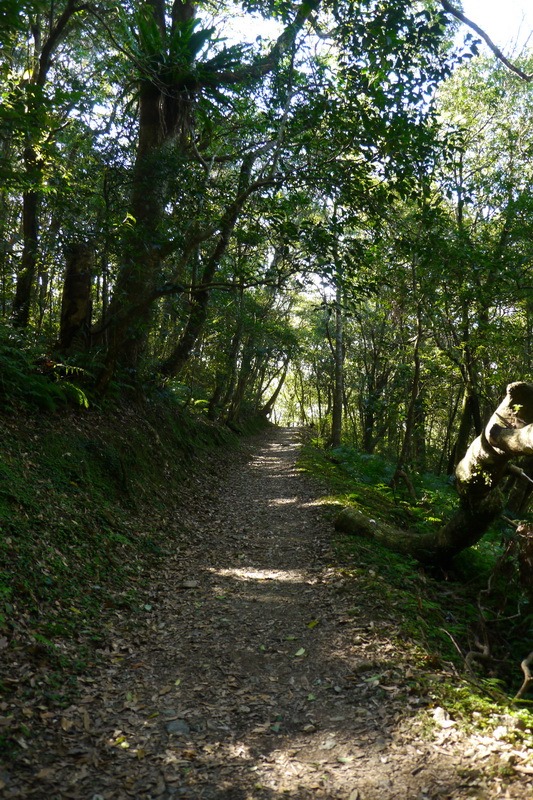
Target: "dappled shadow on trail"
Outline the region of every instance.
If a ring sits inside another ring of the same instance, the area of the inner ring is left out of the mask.
[[[251,459],[228,467],[213,487],[200,489],[177,513],[183,515],[189,533],[160,574],[153,576],[149,600],[101,655],[106,665],[80,681],[82,692],[78,703],[44,723],[38,769],[32,752],[11,782],[11,797],[112,799],[269,800],[275,798],[369,800],[487,797],[480,768],[443,730],[440,740],[422,737],[418,720],[429,700],[416,682],[402,640],[401,619],[381,603],[379,575],[374,598],[359,596],[356,579],[344,576],[333,564],[329,541],[330,529],[307,481],[296,471],[297,431],[275,430],[258,444]]]

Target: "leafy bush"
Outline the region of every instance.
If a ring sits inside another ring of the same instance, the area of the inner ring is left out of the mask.
[[[533,632],[533,610],[519,579],[519,569],[509,526],[503,520],[496,522],[479,543],[458,555],[446,571],[422,568],[410,559],[386,549],[376,541],[350,536],[336,538],[337,552],[347,574],[357,577],[359,593],[373,590],[377,579],[380,583],[380,596],[391,608],[402,612],[402,635],[420,644],[423,658],[437,658],[463,667],[466,653],[479,651],[476,641],[489,641],[491,658],[487,664],[474,659],[470,681],[475,680],[478,694],[498,698],[497,702],[511,703],[510,699],[518,689],[520,678],[519,661],[530,651]],[[327,504],[336,511],[341,505],[352,505],[367,516],[403,528],[423,532],[437,529],[451,517],[457,507],[458,497],[448,478],[428,473],[412,476],[418,500],[414,504],[401,487],[395,492],[385,482],[393,473],[393,466],[378,456],[367,456],[347,447],[328,452],[309,445],[303,449],[300,466],[327,484]],[[438,688],[436,696],[442,697],[442,688]],[[467,698],[473,693],[465,690]]]
[[[48,411],[54,411],[62,405],[71,404],[84,407],[88,407],[88,400],[85,393],[73,380],[81,371],[77,368],[55,362],[42,354],[37,344],[8,326],[0,325],[0,400],[4,406],[16,406],[21,404],[29,408],[34,407]]]

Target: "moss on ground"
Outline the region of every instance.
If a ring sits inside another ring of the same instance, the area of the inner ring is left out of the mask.
[[[442,704],[465,724],[501,724],[502,715],[511,715],[518,723],[512,735],[523,739],[531,734],[533,719],[531,694],[524,702],[514,703],[513,698],[522,681],[520,662],[531,651],[533,636],[533,613],[521,591],[514,560],[508,553],[508,536],[500,523],[475,547],[463,552],[446,572],[426,570],[414,561],[388,550],[376,542],[339,534],[334,539],[337,561],[342,574],[356,579],[357,592],[374,598],[379,585],[380,614],[392,616],[398,623],[398,647],[409,648],[418,666],[427,669],[428,693],[436,705]],[[302,450],[300,468],[320,482],[323,492],[322,502],[330,511],[332,519],[343,506],[352,505],[366,515],[397,526],[423,531],[446,520],[453,510],[455,497],[446,481],[430,475],[418,477],[416,489],[421,500],[416,505],[400,492],[394,493],[384,481],[388,466],[374,458],[368,471],[364,472],[365,460],[358,454],[345,449],[331,453],[307,443]],[[489,638],[491,659],[472,658],[470,670],[466,664],[468,653],[481,653],[481,646]]]

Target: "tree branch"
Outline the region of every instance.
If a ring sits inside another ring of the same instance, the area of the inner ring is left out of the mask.
[[[508,428],[507,429],[495,423],[489,432],[488,440],[491,445],[508,454],[525,455],[533,455],[533,424],[529,424],[520,429]]]
[[[261,58],[254,64],[247,65],[235,70],[217,72],[216,77],[218,85],[230,85],[242,82],[246,80],[261,78],[270,73],[277,65],[281,59],[292,47],[299,32],[319,8],[321,0],[302,0],[293,19],[280,35],[267,55]]]
[[[508,385],[505,397],[492,416],[482,432],[471,444],[466,454],[457,467],[456,473],[459,483],[460,494],[464,490],[471,492],[476,485],[480,495],[487,494],[499,481],[513,454],[528,454],[533,451],[532,443],[533,425],[533,384],[522,382],[515,382]]]
[[[34,77],[36,85],[43,86],[46,80],[48,71],[50,67],[52,55],[63,38],[66,34],[68,25],[71,19],[75,14],[88,9],[88,5],[76,5],[76,0],[68,0],[67,4],[51,30],[47,39],[43,45],[39,58],[37,71]]]
[[[533,81],[533,75],[528,75],[510,61],[485,32],[473,21],[464,15],[462,11],[454,6],[447,0],[440,0],[444,10],[469,27],[473,30],[483,39],[494,54],[509,70],[516,74],[522,79],[527,82]]]
[[[521,662],[521,668],[524,675],[524,680],[522,685],[519,690],[515,696],[514,700],[520,699],[526,692],[530,687],[533,682],[533,677],[531,673],[530,667],[533,662],[533,651]]]

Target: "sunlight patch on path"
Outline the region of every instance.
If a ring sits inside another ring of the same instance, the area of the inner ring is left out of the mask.
[[[217,575],[225,577],[232,577],[244,581],[269,581],[274,580],[282,582],[299,583],[304,582],[308,579],[302,571],[292,570],[263,570],[247,568],[223,568],[217,569],[209,567],[209,571]]]

